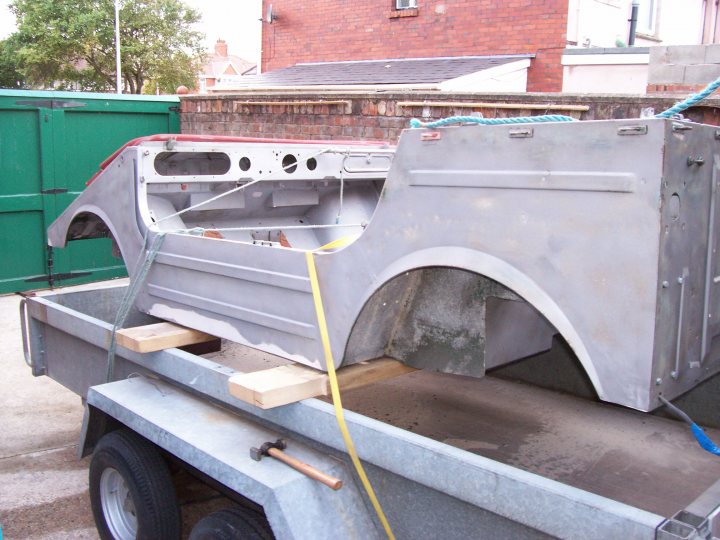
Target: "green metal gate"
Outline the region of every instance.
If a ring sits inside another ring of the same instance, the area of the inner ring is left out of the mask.
[[[73,284],[126,275],[122,261],[112,257],[110,239],[96,239],[69,243],[67,248],[53,251],[47,247],[46,228],[85,188],[85,183],[97,170],[103,160],[130,139],[149,134],[179,132],[179,100],[175,97],[137,96],[62,92],[0,90],[0,261],[0,294],[62,284]]]

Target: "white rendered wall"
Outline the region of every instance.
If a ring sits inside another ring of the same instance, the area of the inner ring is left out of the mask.
[[[569,0],[567,38],[568,42],[576,42],[578,46],[603,47],[615,47],[617,39],[627,44],[632,0]],[[703,0],[654,0],[656,7],[655,33],[648,40],[643,33],[645,29],[639,26],[635,46],[690,44],[701,44],[703,17]]]
[[[565,65],[564,70],[562,91],[566,93],[632,94],[645,94],[647,85],[648,69],[648,64],[633,64],[629,65]]]

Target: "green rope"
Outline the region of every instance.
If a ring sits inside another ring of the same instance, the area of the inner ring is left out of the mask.
[[[165,238],[166,232],[159,232],[155,237],[149,249],[145,249],[147,242],[147,231],[137,263],[135,276],[131,280],[130,284],[126,290],[117,313],[116,317],[112,330],[110,344],[108,349],[107,364],[106,382],[110,382],[114,379],[115,361],[117,342],[116,334],[118,329],[122,328],[133,305],[146,279],[150,269]]]

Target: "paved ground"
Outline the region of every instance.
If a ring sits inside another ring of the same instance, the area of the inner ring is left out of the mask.
[[[83,408],[80,398],[48,377],[33,377],[23,358],[19,317],[20,295],[0,296],[0,427],[0,523],[3,539],[53,540],[98,539],[90,508],[87,475],[89,457],[78,461],[76,452],[83,414]],[[184,474],[176,478],[183,517],[183,527],[185,538],[198,518],[214,510],[233,504]]]
[[[79,461],[76,456],[76,448],[83,412],[80,398],[47,377],[34,378],[23,360],[18,312],[20,297],[15,295],[0,296],[0,395],[2,399],[0,422],[2,433],[0,440],[0,523],[3,529],[3,539],[86,539],[97,538],[90,510],[87,489],[87,459]],[[49,484],[56,486],[51,492],[46,489]]]

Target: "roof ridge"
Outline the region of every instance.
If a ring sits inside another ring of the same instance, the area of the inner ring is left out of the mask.
[[[294,66],[320,65],[339,64],[377,63],[388,62],[401,62],[418,61],[441,60],[456,60],[479,59],[493,59],[500,58],[504,59],[513,58],[533,58],[537,55],[533,53],[527,53],[525,54],[510,54],[488,55],[448,56],[450,57],[430,57],[408,58],[391,58],[385,59],[363,60],[337,61],[311,62],[305,62],[294,64]]]

